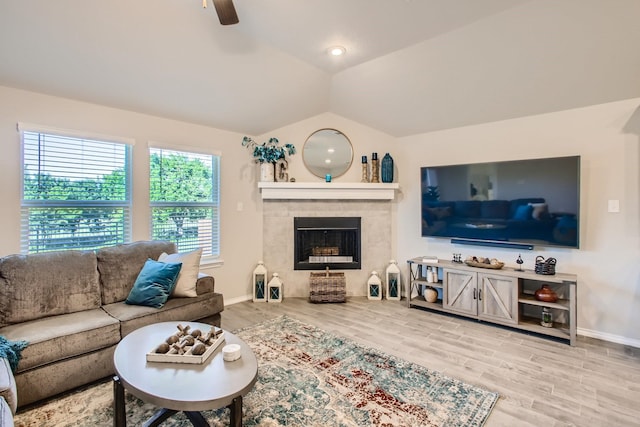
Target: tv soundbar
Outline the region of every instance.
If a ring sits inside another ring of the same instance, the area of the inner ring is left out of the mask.
[[[461,244],[479,246],[484,246],[504,248],[510,249],[527,250],[533,250],[535,245],[529,244],[498,241],[487,241],[472,239],[454,238],[450,240],[452,244]]]

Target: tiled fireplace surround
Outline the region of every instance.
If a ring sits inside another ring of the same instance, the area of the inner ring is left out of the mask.
[[[270,276],[276,271],[284,283],[283,292],[284,297],[309,297],[309,270],[294,270],[294,217],[361,217],[361,250],[362,266],[361,270],[331,270],[345,272],[347,291],[347,296],[365,296],[367,280],[373,270],[377,271],[383,280],[386,268],[391,258],[392,246],[392,205],[391,200],[263,200],[263,257]]]

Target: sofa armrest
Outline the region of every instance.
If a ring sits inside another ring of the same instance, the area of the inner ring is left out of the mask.
[[[15,380],[11,368],[7,359],[3,357],[0,360],[0,397],[3,397],[12,413],[15,414],[17,407],[17,393]]]
[[[203,273],[199,273],[198,278],[196,284],[196,291],[198,295],[206,293],[214,292],[214,288],[215,282],[213,276]]]

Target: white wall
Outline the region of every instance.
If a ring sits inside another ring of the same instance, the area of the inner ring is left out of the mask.
[[[533,269],[536,255],[558,258],[557,272],[578,273],[578,333],[633,345],[640,347],[640,196],[640,176],[638,170],[640,162],[640,98],[597,106],[418,135],[399,139],[397,161],[401,165],[400,184],[403,195],[398,204],[398,260],[429,254],[450,260],[453,253],[496,257],[514,267],[519,251],[459,245],[452,245],[449,241],[420,237],[420,166],[571,155],[581,155],[581,246],[579,250],[538,248],[522,254],[525,268]],[[612,199],[620,200],[620,213],[607,213],[607,202]]]
[[[401,189],[393,206],[392,251],[407,274],[405,260],[420,255],[432,254],[449,259],[453,252],[494,256],[514,266],[518,253],[512,250],[452,245],[448,242],[420,237],[420,167],[430,165],[572,155],[582,155],[581,233],[579,250],[538,248],[522,255],[527,269],[532,267],[536,255],[558,258],[557,271],[578,273],[578,333],[640,346],[640,174],[640,98],[603,105],[425,134],[397,139],[329,112],[256,137],[259,142],[271,136],[295,144],[299,153],[291,158],[289,174],[299,181],[321,180],[306,171],[301,156],[304,141],[316,129],[330,127],[343,131],[354,145],[354,164],[347,173],[335,181],[356,182],[360,181],[360,157],[377,151],[380,156],[389,151],[396,163],[395,179]],[[19,252],[20,146],[16,123],[25,122],[136,139],[134,158],[134,240],[148,239],[147,142],[154,141],[189,147],[206,147],[222,152],[221,228],[222,266],[209,269],[216,279],[216,289],[223,293],[227,303],[242,300],[251,293],[251,272],[263,255],[262,204],[256,183],[258,170],[247,150],[241,146],[242,135],[217,129],[54,97],[0,86],[0,196],[0,221],[2,225],[0,256]],[[610,198],[620,200],[620,213],[607,213],[607,202]]]
[[[133,156],[133,240],[149,239],[148,175],[148,158],[147,145],[149,141],[187,147],[203,147],[221,152],[222,156],[221,171],[221,258],[224,262],[221,266],[202,268],[216,278],[216,291],[223,293],[226,303],[242,298],[251,292],[251,274],[256,260],[261,257],[262,245],[262,216],[255,192],[257,171],[241,144],[242,135],[217,129],[90,104],[0,86],[0,179],[1,185],[0,222],[2,229],[0,244],[0,256],[20,252],[20,170],[21,158],[19,134],[16,129],[17,122],[24,122],[64,129],[84,131],[91,133],[131,138],[135,140]]]

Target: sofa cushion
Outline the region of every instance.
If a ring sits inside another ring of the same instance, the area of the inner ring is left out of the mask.
[[[515,199],[511,200],[510,214],[509,217],[512,218],[515,216],[516,211],[520,205],[526,205],[532,203],[545,203],[545,199],[543,198],[536,197],[532,197],[530,198],[523,198]]]
[[[536,220],[544,220],[549,218],[550,217],[548,209],[548,205],[545,203],[529,203],[530,206],[532,206],[532,218]]]
[[[121,322],[120,329],[122,337],[127,335],[134,330],[152,323],[167,321],[192,321],[199,320],[212,315],[212,313],[218,313],[224,310],[223,295],[216,293],[210,292],[198,296],[194,298],[170,298],[164,306],[160,309],[142,306],[128,305],[122,302],[118,303],[107,304],[102,307],[107,313]]]
[[[23,255],[10,255],[0,259],[0,327],[12,324],[40,318],[98,308],[100,304],[100,287],[95,253],[91,251],[59,251],[46,253]]]
[[[529,220],[532,218],[531,215],[533,208],[531,205],[520,205],[516,210],[513,216],[513,219],[523,221]]]
[[[100,276],[102,304],[109,304],[124,301],[128,296],[137,277],[148,258],[155,260],[164,252],[174,254],[177,250],[175,243],[164,241],[141,241],[132,243],[103,248],[96,251],[97,259],[97,265]]]
[[[17,373],[42,365],[50,363],[110,346],[119,342],[120,338],[120,329],[118,320],[111,317],[102,308],[98,308],[74,313],[39,319],[12,325],[0,329],[0,334],[12,340],[25,340],[30,343],[22,352],[22,357],[18,365]]]
[[[490,200],[486,201],[481,201],[481,218],[486,219],[509,219],[510,207],[510,202],[506,200]]]
[[[6,358],[0,358],[0,397],[4,398],[10,409],[11,413],[15,413],[17,406],[17,397],[15,380],[8,362]]]
[[[176,253],[172,254],[162,253],[157,261],[173,263],[182,263],[182,267],[178,276],[176,284],[171,295],[173,297],[196,297],[197,295],[196,285],[198,277],[202,252],[201,248],[192,251],[183,253]]]
[[[19,407],[23,408],[28,405],[90,383],[113,375],[114,371],[113,364],[113,356],[116,346],[115,344],[106,348],[66,359],[62,359],[54,363],[34,368],[20,373],[15,377],[18,396]],[[103,423],[94,425],[111,425],[106,419]],[[78,405],[77,410],[83,409]]]
[[[454,216],[464,218],[480,218],[481,207],[480,209],[481,202],[476,200],[469,201],[455,201]]]
[[[157,308],[161,308],[166,302],[174,288],[183,263],[167,263],[148,259],[145,263],[136,280],[125,302],[126,304],[147,306]]]
[[[452,208],[450,207],[436,207],[434,208],[427,208],[428,213],[433,216],[434,220],[442,220],[447,218],[451,216],[452,214]]]

